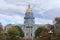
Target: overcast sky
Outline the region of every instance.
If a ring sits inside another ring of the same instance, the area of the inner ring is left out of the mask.
[[[52,20],[53,21],[55,17],[60,17],[60,0],[0,0],[0,21],[3,25],[12,24],[24,24],[24,16],[26,15],[24,15],[28,6],[29,2],[30,4],[34,14],[35,20],[35,24],[49,24],[47,23],[52,24]]]

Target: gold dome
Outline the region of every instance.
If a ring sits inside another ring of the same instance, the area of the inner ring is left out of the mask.
[[[28,7],[27,12],[32,12],[32,10],[33,9],[29,8]]]
[[[32,12],[32,8],[30,8],[30,4],[29,3],[28,8],[26,11],[28,12]]]

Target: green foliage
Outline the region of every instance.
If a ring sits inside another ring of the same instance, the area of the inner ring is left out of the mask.
[[[19,26],[16,25],[16,26],[12,26],[11,28],[8,29],[8,31],[7,31],[9,35],[11,40],[16,40],[16,39],[19,39],[19,37],[24,37],[24,33],[23,30]],[[18,37],[18,38],[17,38]]]
[[[39,37],[41,34],[41,32],[45,31],[49,31],[47,29],[43,27],[41,27],[37,28],[37,30],[35,32],[35,37]]]
[[[24,31],[23,33],[22,28],[20,32],[20,37],[24,37]]]
[[[24,37],[24,34],[22,30],[19,26],[13,26],[13,27],[8,29],[8,33],[9,35],[11,40],[16,40],[20,38],[18,37]]]
[[[2,31],[0,33],[0,40],[3,40],[4,39],[4,35]]]
[[[14,37],[15,39],[17,35],[19,38],[20,33],[17,27],[13,27],[8,29],[8,33],[9,35],[11,40],[14,40]]]
[[[60,29],[59,27],[56,31],[56,34],[57,40],[60,40]]]
[[[22,27],[17,27],[20,33],[20,37],[24,37],[24,33],[22,29],[20,28]]]
[[[8,33],[10,36],[15,35],[20,35],[20,33],[17,28],[13,27],[8,29]]]

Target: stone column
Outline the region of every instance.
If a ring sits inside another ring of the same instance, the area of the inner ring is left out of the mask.
[[[28,40],[30,40],[30,27],[28,30]]]

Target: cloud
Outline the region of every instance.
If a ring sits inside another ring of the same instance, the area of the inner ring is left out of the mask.
[[[0,0],[0,8],[1,10],[12,9],[18,10],[23,11],[21,10],[25,11],[26,10],[23,10],[27,8],[19,5],[18,7],[18,5],[10,4],[4,1],[5,0]]]
[[[11,15],[17,15],[24,16],[25,12],[20,11],[15,9],[7,9],[5,10],[0,10],[0,14]]]
[[[23,24],[24,18],[23,20],[23,16],[19,16],[15,15],[10,16],[6,15],[0,14],[0,22],[1,22],[6,25],[6,24],[13,23],[19,24]]]
[[[27,7],[28,3],[32,4],[31,5],[32,10],[33,9],[34,16],[36,19],[35,18],[35,23],[40,24],[40,23],[43,24],[44,22],[44,24],[48,23],[52,23],[52,20],[57,16],[59,16],[60,12],[60,11],[57,10],[60,10],[60,0],[27,0],[29,1],[25,0],[0,0],[0,20],[1,18],[0,22],[4,23],[2,24],[13,23],[23,23],[24,22],[24,18]],[[57,15],[57,13],[58,13],[58,14]],[[6,20],[7,20],[7,21],[6,22]]]
[[[55,20],[53,19],[56,17],[60,17],[60,8],[58,9],[57,7],[56,9],[52,9],[45,12],[44,13],[44,18],[49,19]]]
[[[53,24],[52,21],[54,20],[43,19],[39,18],[35,18],[35,24]]]

